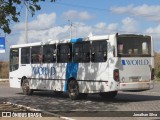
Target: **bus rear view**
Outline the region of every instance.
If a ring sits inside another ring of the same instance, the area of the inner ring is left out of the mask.
[[[117,40],[117,54],[119,66],[119,70],[120,86],[119,90],[121,90],[140,91],[152,89],[154,86],[154,59],[153,42],[150,36],[136,35],[118,35]]]

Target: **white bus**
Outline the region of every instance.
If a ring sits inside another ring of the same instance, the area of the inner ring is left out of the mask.
[[[112,98],[116,96],[118,91],[140,91],[152,89],[154,86],[154,55],[153,42],[152,37],[145,35],[126,34],[122,34],[118,35],[118,33],[113,35],[95,36],[84,38],[70,39],[72,40],[54,41],[56,40],[45,42],[33,43],[18,45],[14,45],[10,47],[10,70],[9,77],[10,87],[18,88],[22,88],[24,94],[29,95],[33,93],[33,91],[40,90],[52,90],[56,92],[54,93],[68,92],[70,99],[86,98],[88,93],[98,93],[103,98]]]

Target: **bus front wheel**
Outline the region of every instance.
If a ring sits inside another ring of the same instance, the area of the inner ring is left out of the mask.
[[[100,96],[104,99],[113,99],[115,96],[116,98],[116,96],[118,92],[119,91],[112,91],[110,92],[104,92],[100,93]]]
[[[26,79],[24,79],[22,83],[22,89],[24,94],[27,95],[32,95],[33,94],[33,90],[31,88],[30,90],[29,81]]]
[[[70,80],[70,82],[68,84],[68,91],[69,97],[73,100],[74,100],[78,99],[79,95],[79,88],[78,84],[76,80]]]

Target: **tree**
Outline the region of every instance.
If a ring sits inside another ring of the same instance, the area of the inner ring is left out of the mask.
[[[17,10],[17,7],[23,5],[21,4],[25,4],[25,1],[28,1],[29,5],[29,11],[31,11],[32,15],[33,16],[35,12],[41,9],[41,6],[37,4],[40,2],[45,2],[45,0],[0,0],[0,29],[3,30],[4,33],[6,33],[10,34],[11,32],[10,25],[11,21],[15,22],[19,22],[18,16],[19,18],[20,14],[20,11]],[[54,2],[57,0],[50,0],[50,2]]]

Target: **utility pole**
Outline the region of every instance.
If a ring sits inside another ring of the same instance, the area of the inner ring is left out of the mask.
[[[25,43],[28,43],[28,0],[25,0],[26,10],[26,15],[25,18],[26,16],[25,20],[26,18],[25,23]]]
[[[72,39],[72,23],[69,19],[68,21],[70,25],[70,39]]]

